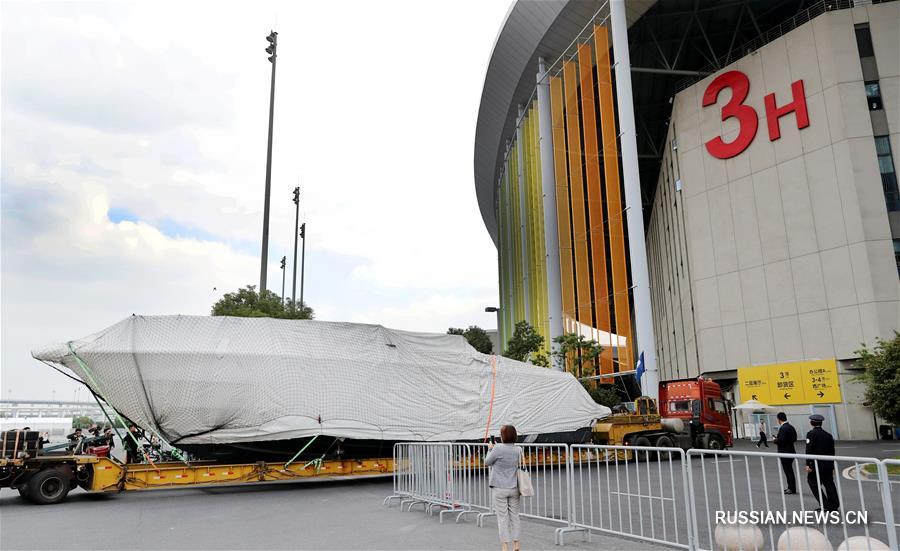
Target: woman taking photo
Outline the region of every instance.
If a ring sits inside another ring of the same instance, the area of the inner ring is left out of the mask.
[[[509,542],[512,541],[512,551],[519,551],[520,523],[520,494],[518,486],[517,473],[521,451],[515,445],[517,434],[515,427],[511,425],[504,425],[500,431],[502,443],[495,446],[493,442],[488,444],[489,451],[484,460],[484,464],[491,467],[489,478],[489,485],[493,492],[494,508],[497,518],[500,539],[503,551],[509,551]]]

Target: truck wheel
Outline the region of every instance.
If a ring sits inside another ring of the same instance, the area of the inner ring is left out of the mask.
[[[675,444],[673,440],[670,436],[666,435],[660,435],[656,442],[656,447],[667,448],[676,448]],[[660,451],[654,454],[660,461],[669,461],[673,458],[674,454],[667,452]]]
[[[712,450],[718,451],[724,449],[724,442],[721,436],[713,434],[708,437],[707,449]]]
[[[634,453],[637,462],[647,462],[650,456],[654,452],[649,452],[645,450],[636,450]],[[642,447],[648,447],[652,445],[648,437],[643,436],[639,436],[632,442],[633,446]]]
[[[28,493],[31,501],[35,503],[44,505],[58,503],[64,500],[69,491],[70,485],[70,477],[66,472],[61,469],[55,468],[50,468],[40,471],[32,476],[28,483]]]
[[[17,489],[20,495],[20,497],[27,501],[30,501],[30,497],[29,492],[28,485],[22,485],[17,487]]]

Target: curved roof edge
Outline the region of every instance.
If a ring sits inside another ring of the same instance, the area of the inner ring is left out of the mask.
[[[495,42],[487,70],[478,114],[474,147],[474,176],[477,200],[487,230],[496,245],[498,241],[495,211],[497,182],[502,164],[506,138],[512,135],[517,117],[517,105],[528,100],[536,84],[537,60],[541,56],[551,63],[560,56],[603,4],[599,2],[586,2],[582,0],[555,0],[535,1],[519,0],[510,9]],[[628,0],[626,9],[629,26],[639,19],[657,0]]]

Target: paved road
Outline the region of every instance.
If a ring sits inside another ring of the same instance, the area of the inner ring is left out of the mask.
[[[351,482],[275,484],[265,486],[154,491],[98,496],[75,491],[65,504],[41,507],[25,503],[15,491],[0,490],[0,549],[182,549],[186,548],[273,549],[486,549],[497,547],[495,522],[489,519],[485,528],[476,528],[471,520],[458,525],[449,520],[443,524],[419,511],[402,513],[381,503],[392,490],[389,479]],[[685,490],[678,461],[642,464],[639,471],[632,466],[577,468],[573,474],[577,484],[575,515],[578,522],[603,528],[682,542],[686,539]],[[706,491],[698,492],[697,512],[701,546],[709,546],[709,529],[706,502],[708,496],[711,510],[719,508],[720,495],[725,509],[763,510],[767,494],[773,509],[795,510],[801,507],[801,496],[788,496],[781,502],[781,474],[775,459],[708,459],[691,462],[695,488],[707,481]],[[870,534],[886,539],[877,483],[841,476],[841,487],[845,509],[870,511]],[[568,535],[566,549],[653,549],[648,543],[594,534],[589,544],[579,535]],[[900,442],[838,442],[840,455],[884,458],[900,455]],[[531,521],[525,523],[525,549],[552,549],[555,526]],[[535,513],[565,484],[552,469],[534,482],[539,495],[525,507]],[[799,481],[804,509],[815,508],[803,476]],[[778,538],[783,526],[763,527],[766,540]],[[829,528],[829,537],[835,545],[844,539],[843,528]],[[900,515],[900,484],[894,484],[894,510]],[[739,441],[737,450],[757,451],[754,445]],[[848,535],[863,533],[862,527],[850,527]],[[558,504],[568,502],[557,493]]]
[[[769,456],[739,457],[693,455],[688,483],[693,484],[695,501],[690,504],[682,475],[681,461],[677,459],[639,463],[595,461],[591,464],[576,465],[572,476],[575,483],[574,515],[577,523],[604,529],[686,544],[689,518],[684,512],[690,507],[696,516],[699,542],[702,547],[715,548],[712,535],[716,527],[716,511],[785,511],[790,519],[794,511],[813,510],[818,506],[808,485],[803,461],[795,461],[798,495],[784,495],[784,480],[778,458]],[[836,547],[847,537],[867,534],[887,543],[887,530],[879,483],[856,475],[855,467],[865,462],[844,461],[839,463],[841,476],[835,478],[844,512],[868,512],[868,525],[848,525],[820,527]],[[900,442],[839,442],[837,452],[839,456],[886,458],[900,455]],[[782,523],[761,525],[767,548],[772,548],[785,527]],[[745,452],[775,452],[772,448],[759,450],[750,442],[738,442],[735,450]],[[900,482],[893,482],[892,503],[895,514],[900,513]],[[802,454],[805,446],[799,445],[797,451]],[[547,485],[554,488],[553,482],[548,480]]]
[[[436,516],[427,516],[420,510],[400,513],[396,505],[388,510],[381,502],[393,489],[390,480],[352,482],[271,484],[252,487],[165,490],[96,496],[76,490],[65,503],[51,506],[32,505],[20,499],[18,493],[7,489],[0,491],[0,549],[301,549],[499,549],[495,522],[488,520],[483,528],[476,527],[472,521],[455,524],[447,518],[441,525]],[[523,549],[553,549],[554,526],[528,521],[523,524]],[[568,549],[603,549],[642,550],[649,547],[631,540],[594,536],[591,543],[583,542],[580,537],[570,535]]]

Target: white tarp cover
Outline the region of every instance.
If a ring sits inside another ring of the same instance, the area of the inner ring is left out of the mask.
[[[152,428],[170,442],[187,444],[251,442],[323,435],[359,439],[443,441],[483,438],[491,400],[492,375],[491,356],[479,353],[460,336],[399,331],[376,325],[262,318],[183,316],[133,316],[86,338],[32,352],[36,359],[67,367],[119,412],[145,428]],[[594,402],[573,375],[497,357],[491,434],[496,434],[501,424],[514,424],[521,435],[570,431],[591,425],[593,420],[609,415],[609,409]],[[87,369],[81,367],[69,349],[70,345]]]

